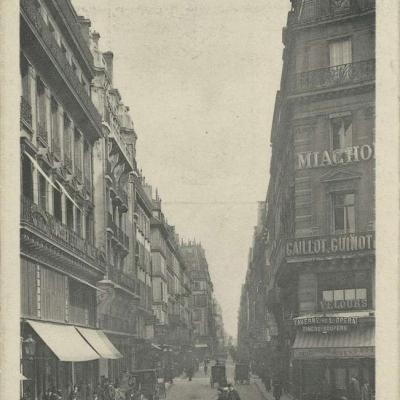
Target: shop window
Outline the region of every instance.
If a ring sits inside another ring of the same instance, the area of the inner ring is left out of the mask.
[[[329,43],[330,66],[338,66],[346,64],[350,64],[352,61],[352,51],[351,40],[348,38],[343,38],[345,39],[334,40]]]
[[[335,378],[335,389],[338,390],[346,390],[346,369],[344,368],[335,368],[334,372]]]
[[[334,118],[330,118],[331,129],[331,133],[332,137],[331,140],[332,146],[332,150],[344,149],[352,146],[352,117],[349,115],[344,117]]]
[[[354,193],[335,193],[332,195],[333,205],[333,219],[334,229],[333,229],[335,233],[355,233],[355,197]]]

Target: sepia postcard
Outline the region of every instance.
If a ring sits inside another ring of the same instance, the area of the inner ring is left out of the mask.
[[[0,399],[16,400],[400,400],[399,295],[399,151],[399,5],[397,0],[0,0],[0,183]]]

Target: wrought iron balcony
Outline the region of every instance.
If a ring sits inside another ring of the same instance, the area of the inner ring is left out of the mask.
[[[132,293],[137,294],[136,290],[137,288],[136,280],[131,276],[127,274],[122,271],[115,268],[113,268],[108,271],[108,278],[112,281],[118,285],[131,291]]]
[[[294,75],[292,85],[292,91],[294,94],[312,91],[328,89],[352,85],[375,80],[375,59],[363,61],[335,66],[303,72]]]
[[[26,197],[22,197],[21,202],[21,224],[45,236],[67,250],[92,263],[99,265],[103,265],[102,259],[103,255],[99,250],[86,240],[81,237],[75,232],[57,220],[47,212],[42,209]]]
[[[58,66],[63,73],[67,80],[69,85],[73,88],[75,94],[83,104],[86,112],[91,118],[98,129],[98,133],[102,131],[101,124],[101,117],[91,100],[89,95],[78,78],[76,74],[56,40],[43,18],[37,5],[32,0],[21,0],[21,10],[30,23],[34,28],[43,41],[46,47],[55,59]],[[57,2],[64,12],[67,12],[67,6],[64,1],[57,0]],[[86,50],[86,58],[92,59]],[[77,29],[76,25],[72,24],[71,23],[72,29]]]
[[[32,107],[30,103],[22,96],[21,97],[20,110],[20,114],[21,120],[25,122],[29,127],[32,127]]]
[[[294,4],[295,10],[292,18],[293,24],[307,24],[331,19],[335,18],[339,18],[362,13],[376,9],[375,8],[375,0],[344,0],[340,1],[336,0],[297,0]]]

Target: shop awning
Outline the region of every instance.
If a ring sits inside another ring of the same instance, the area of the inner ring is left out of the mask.
[[[59,359],[60,361],[71,362],[78,362],[95,360],[101,358],[83,338],[73,326],[69,325],[55,324],[29,320],[27,321],[34,330],[40,337]]]
[[[93,348],[102,358],[107,359],[118,359],[123,357],[121,353],[119,352],[108,338],[104,332],[100,330],[77,327],[76,328],[79,332]]]
[[[319,333],[297,332],[295,341],[292,347],[292,354],[294,359],[309,359],[332,358],[373,358],[375,345],[374,342],[374,327],[366,327],[353,329],[345,332],[335,333]]]

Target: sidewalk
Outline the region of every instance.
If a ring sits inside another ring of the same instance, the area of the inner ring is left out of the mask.
[[[262,395],[265,400],[274,400],[272,392],[272,390],[269,392],[266,391],[265,387],[260,378],[256,377],[257,376],[252,376],[252,382],[254,382],[256,386]],[[283,393],[281,399],[279,400],[296,400],[294,397],[289,394]]]

